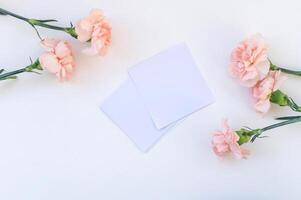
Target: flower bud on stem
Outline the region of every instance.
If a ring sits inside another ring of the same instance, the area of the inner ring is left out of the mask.
[[[289,106],[293,111],[297,112],[301,112],[301,107],[296,104],[293,99],[281,91],[279,90],[275,90],[277,91],[273,92],[270,98],[270,100],[271,102],[280,106]]]

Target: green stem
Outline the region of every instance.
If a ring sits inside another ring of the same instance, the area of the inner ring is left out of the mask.
[[[301,116],[293,116],[295,117],[290,117],[278,118],[279,120],[282,119],[288,119],[282,122],[271,125],[258,130],[258,132],[252,137],[251,142],[254,142],[256,139],[257,138],[264,132],[275,128],[287,125],[299,122],[301,122]]]
[[[48,24],[48,22],[54,22],[57,20],[46,20],[30,19],[16,14],[1,8],[0,9],[0,14],[4,15],[8,15],[24,21],[30,24],[36,31],[39,37],[41,36],[39,34],[35,27],[37,26],[50,29],[61,31],[65,32],[72,36],[72,37],[77,38],[77,35],[73,26],[71,24],[71,27],[61,27]]]
[[[293,119],[288,120],[278,123],[265,127],[261,129],[261,132],[263,132],[279,127],[287,125],[294,123],[301,122],[301,116],[297,117]]]
[[[28,19],[28,23],[34,26],[38,26],[50,29],[62,31],[66,32],[64,31],[68,28],[64,27],[61,27],[48,24],[41,22],[39,21],[41,20],[32,19]]]
[[[12,79],[16,78],[15,75],[22,73],[26,71],[26,67],[18,70],[17,70],[2,74],[1,76],[0,74],[0,81],[3,80]]]
[[[0,14],[5,15],[9,15],[16,18],[27,22],[28,20],[28,19],[24,17],[11,12],[6,10],[2,8],[0,8]]]
[[[16,79],[17,77],[16,75],[26,72],[33,72],[38,73],[34,70],[43,70],[38,59],[35,62],[23,68],[9,72],[0,74],[0,81],[5,80],[12,79]]]
[[[273,70],[280,70],[282,72],[293,75],[300,76],[301,76],[301,71],[296,71],[280,67],[279,67],[275,65],[271,62],[270,63],[270,69]]]

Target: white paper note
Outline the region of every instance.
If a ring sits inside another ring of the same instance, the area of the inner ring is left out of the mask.
[[[214,101],[213,96],[202,77],[194,61],[188,48],[185,44],[179,44],[148,59],[140,63],[129,69],[129,74],[144,102],[157,128],[159,129],[163,128],[208,105]]]
[[[164,129],[158,130],[155,126],[153,122],[149,113],[145,107],[140,96],[138,96],[137,91],[132,82],[133,81],[128,80],[108,98],[104,102],[101,107],[101,109],[121,130],[128,135],[128,136],[137,146],[141,151],[145,152],[157,142],[161,137],[170,127],[170,126]]]

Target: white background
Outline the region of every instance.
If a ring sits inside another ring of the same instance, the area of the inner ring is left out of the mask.
[[[269,56],[277,64],[296,68],[301,66],[301,1],[287,1],[259,0],[248,1],[236,0],[219,1],[171,0],[84,0],[63,1],[59,0],[44,1],[36,0],[11,0],[0,3],[2,7],[27,16],[58,19],[60,25],[66,25],[71,21],[75,22],[88,14],[92,7],[103,8],[113,27],[113,43],[107,56],[103,58],[83,56],[79,51],[85,46],[63,33],[39,29],[43,37],[58,37],[70,40],[74,47],[78,67],[71,82],[59,83],[53,75],[46,73],[40,76],[35,74],[21,75],[18,81],[0,82],[0,200],[101,200],[122,199],[141,200],[248,199],[300,199],[301,169],[300,153],[301,149],[301,125],[293,125],[268,132],[271,137],[259,140],[246,146],[252,153],[247,160],[236,160],[230,157],[220,159],[213,154],[211,148],[211,132],[219,128],[221,119],[227,117],[235,130],[245,125],[255,128],[273,123],[273,117],[294,114],[290,110],[276,107],[264,118],[254,112],[249,91],[239,85],[229,77],[227,69],[230,53],[235,44],[248,35],[259,32],[264,35],[269,45]],[[177,127],[171,131],[147,154],[141,153],[131,142],[99,109],[101,102],[116,89],[127,77],[127,69],[136,63],[181,41],[186,41],[202,73],[216,97],[216,103],[190,116]],[[9,17],[0,17],[1,43],[0,65],[10,70],[29,64],[29,56],[36,58],[43,52],[33,29],[26,24]],[[290,77],[282,89],[301,103],[300,78]]]

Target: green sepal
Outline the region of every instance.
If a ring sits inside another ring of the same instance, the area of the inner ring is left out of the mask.
[[[288,104],[288,96],[279,90],[276,91],[271,94],[270,100],[271,102],[281,106],[287,106]]]
[[[240,130],[236,131],[236,132],[239,137],[239,139],[238,144],[241,145],[245,143],[248,143],[251,139],[251,137],[257,134],[261,133],[261,129],[251,129],[241,128]]]
[[[78,39],[77,38],[78,36],[76,32],[74,27],[71,25],[71,27],[66,28],[63,30],[74,38]]]

